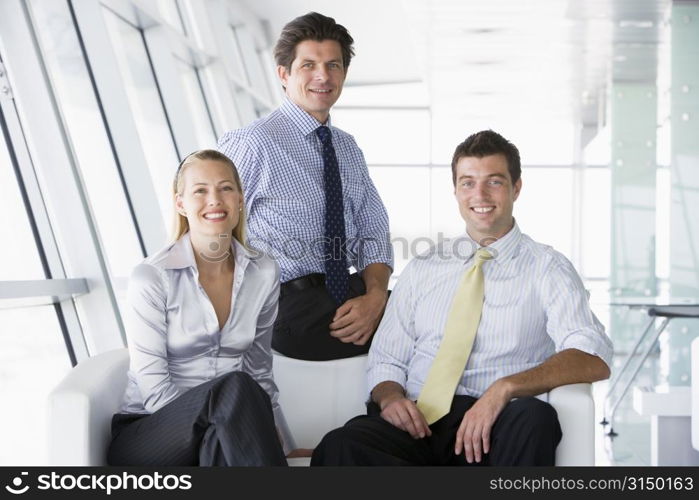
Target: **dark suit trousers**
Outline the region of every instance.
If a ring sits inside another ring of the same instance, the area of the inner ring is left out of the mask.
[[[371,342],[361,346],[343,342],[331,336],[329,328],[338,306],[327,291],[324,284],[302,290],[285,291],[283,283],[280,295],[278,315],[274,327],[272,342],[272,349],[288,357],[299,359],[317,361],[347,358],[367,353]],[[350,274],[348,300],[366,293],[364,282],[357,273]]]
[[[311,465],[382,465],[386,466],[413,465],[460,465],[535,466],[554,465],[555,451],[562,435],[555,409],[549,404],[532,397],[516,399],[508,403],[496,420],[491,433],[490,451],[479,464],[467,464],[463,451],[458,455],[454,454],[455,437],[464,414],[478,399],[468,396],[455,396],[449,413],[430,426],[433,435],[418,440],[381,418],[379,407],[374,402],[368,404],[368,415],[356,417],[340,428],[328,433],[314,451]]]
[[[287,465],[276,429],[269,395],[246,373],[234,371],[190,389],[176,399],[150,415],[126,414],[115,414],[112,423],[112,439],[108,452],[107,462],[111,465],[136,465],[159,466],[173,465],[230,466],[252,466]]]

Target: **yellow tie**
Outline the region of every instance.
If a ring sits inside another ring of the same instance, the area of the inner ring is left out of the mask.
[[[482,264],[493,257],[489,252],[482,248],[476,252],[474,265],[466,271],[454,296],[447,320],[443,338],[417,402],[417,406],[423,414],[430,425],[448,413],[458,383],[462,376],[471,351],[481,317],[484,294],[484,282]]]

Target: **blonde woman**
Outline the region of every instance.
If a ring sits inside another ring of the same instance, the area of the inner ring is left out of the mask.
[[[225,155],[213,150],[201,150],[187,156],[178,167],[173,187],[175,209],[174,242],[137,266],[132,273],[129,286],[127,331],[130,359],[127,387],[120,413],[114,414],[108,462],[113,465],[286,465],[285,456],[294,446],[278,402],[278,391],[272,376],[271,334],[277,310],[279,287],[279,268],[274,260],[249,249],[245,246],[245,210],[240,179],[234,165]]]

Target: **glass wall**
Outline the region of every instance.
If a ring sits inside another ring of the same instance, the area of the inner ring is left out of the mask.
[[[61,379],[71,367],[56,309],[53,305],[16,306],[30,303],[2,297],[0,303],[0,397],[4,403],[5,411],[0,412],[0,465],[41,465],[46,461],[44,445],[46,438],[45,426],[47,396],[56,381]],[[0,225],[3,229],[3,243],[0,247],[0,283],[46,279],[45,257],[37,246],[37,226],[34,214],[28,211],[27,190],[19,169],[17,154],[12,144],[8,144],[9,132],[8,122],[0,108]]]
[[[46,403],[48,394],[70,369],[72,362],[124,345],[123,321],[117,305],[124,305],[128,277],[134,265],[166,244],[172,203],[171,182],[181,156],[195,149],[216,147],[217,137],[240,121],[234,117],[240,109],[248,109],[247,121],[270,111],[273,100],[261,61],[260,51],[269,49],[259,26],[249,26],[227,17],[210,18],[207,5],[176,0],[122,1],[9,0],[0,4],[0,47],[8,51],[0,56],[0,78],[3,82],[0,98],[0,218],[7,237],[0,247],[0,395],[13,408],[0,417],[0,465],[46,465]],[[220,54],[230,54],[230,44],[217,44],[236,24],[245,84],[233,86]],[[6,124],[6,112],[12,112],[12,124]]]
[[[40,38],[42,52],[65,124],[69,134],[70,143],[75,154],[92,212],[96,220],[100,238],[113,277],[125,280],[134,266],[144,257],[144,249],[139,239],[139,229],[132,214],[133,208],[130,198],[127,194],[121,170],[113,151],[109,131],[105,129],[104,115],[89,76],[67,3],[60,2],[43,2],[39,0],[32,0],[35,25]]]
[[[217,142],[217,135],[203,91],[201,79],[197,68],[176,58],[177,67],[185,90],[188,108],[191,112],[190,116],[196,135],[197,148],[202,149],[215,147]]]
[[[6,123],[0,111],[0,153],[0,225],[7,237],[2,240],[7,243],[0,246],[0,280],[33,280],[46,278],[45,271],[41,263],[33,232],[33,222],[30,218],[23,200],[23,195],[19,188],[16,167],[16,162],[10,152],[5,141]]]
[[[396,259],[396,278],[411,256],[442,239],[463,233],[465,226],[454,197],[450,161],[456,145],[472,133],[484,128],[483,124],[473,123],[474,128],[468,128],[468,122],[452,123],[449,135],[453,142],[447,143],[442,132],[451,126],[431,111],[425,91],[419,84],[409,83],[404,85],[367,86],[346,88],[336,110],[332,114],[333,122],[353,135],[364,152],[372,177],[388,209]],[[562,145],[553,139],[548,149],[520,133],[523,128],[511,123],[504,130],[496,129],[521,148],[523,188],[514,210],[520,229],[537,241],[550,245],[571,259],[586,278],[605,278],[609,271],[609,226],[610,204],[603,201],[610,188],[608,170],[572,163],[570,141]],[[513,138],[506,135],[509,129],[520,130]],[[579,212],[581,221],[576,223],[574,214]]]
[[[0,396],[4,402],[4,411],[0,412],[0,465],[45,465],[47,460],[45,445],[47,441],[46,426],[48,395],[57,382],[69,372],[71,366],[60,331],[55,308],[50,305],[5,309],[0,306],[0,360]]]
[[[163,215],[163,223],[167,224],[171,220],[173,211],[172,205],[171,184],[180,156],[166,110],[165,111],[160,89],[154,74],[150,55],[142,31],[107,8],[102,8],[104,19],[111,39],[114,52],[128,96],[131,112],[134,117],[139,136]]]

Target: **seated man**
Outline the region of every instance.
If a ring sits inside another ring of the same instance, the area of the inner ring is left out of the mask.
[[[372,390],[367,416],[357,417],[325,436],[313,455],[312,465],[461,465],[476,463],[490,465],[553,465],[561,430],[554,407],[534,397],[561,385],[607,379],[613,346],[589,307],[587,293],[574,267],[563,255],[521,233],[513,217],[513,205],[523,186],[518,148],[490,129],[472,135],[456,148],[452,162],[454,193],[468,233],[410,261],[397,283],[369,353],[368,382]]]

